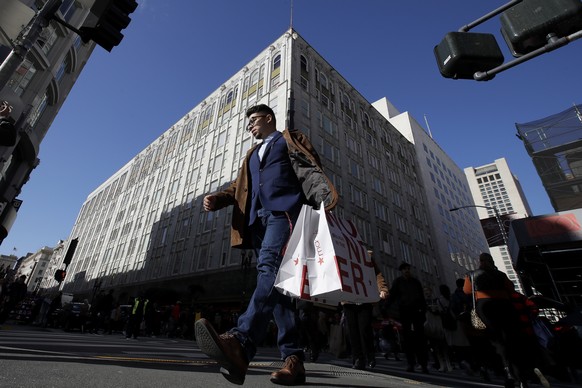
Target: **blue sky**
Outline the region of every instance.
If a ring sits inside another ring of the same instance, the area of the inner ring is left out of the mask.
[[[109,53],[97,46],[40,147],[40,162],[19,196],[23,203],[11,231],[0,247],[0,253],[23,255],[68,238],[82,204],[91,192],[288,29],[290,24],[290,0],[138,0],[139,6],[121,44]],[[520,181],[535,215],[554,212],[523,144],[517,139],[515,125],[545,117],[581,103],[582,78],[578,75],[582,57],[582,41],[578,41],[501,73],[489,82],[444,79],[439,73],[432,50],[448,32],[455,31],[507,1],[448,0],[444,1],[418,0],[399,1],[379,0],[293,0],[293,28],[371,103],[385,96],[401,111],[409,111],[423,127],[428,120],[433,137],[461,168],[484,165],[504,156]],[[499,33],[499,23],[496,17],[471,31],[494,33],[507,61],[513,59]]]

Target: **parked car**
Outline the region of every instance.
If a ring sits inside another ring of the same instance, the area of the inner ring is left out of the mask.
[[[89,327],[91,323],[91,319],[89,309],[89,305],[85,303],[75,302],[64,304],[62,308],[56,311],[58,325],[66,331],[75,330],[79,330],[84,333]]]

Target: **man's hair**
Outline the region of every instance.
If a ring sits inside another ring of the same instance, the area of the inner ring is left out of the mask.
[[[456,284],[457,288],[462,288],[464,285],[465,280],[464,278],[460,278],[456,280]]]
[[[275,122],[276,124],[276,118],[274,113],[272,109],[268,106],[264,104],[260,104],[251,107],[247,109],[246,114],[247,119],[251,115],[255,113],[259,113],[268,114],[272,116],[274,124]]]

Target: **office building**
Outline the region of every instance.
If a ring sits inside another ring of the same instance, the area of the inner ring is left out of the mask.
[[[489,249],[478,217],[472,216],[475,211],[472,207],[474,203],[472,194],[464,172],[433,139],[431,134],[424,129],[408,112],[401,113],[385,98],[373,103],[374,107],[400,132],[416,147],[416,162],[424,184],[424,189],[427,200],[434,239],[433,243],[438,256],[441,267],[443,282],[454,291],[456,279],[464,277],[467,272],[476,268],[478,264],[477,258],[481,252],[487,252]],[[466,207],[460,211],[451,211],[453,208]]]
[[[508,249],[506,233],[508,218],[516,219],[529,217],[532,213],[518,179],[511,171],[505,158],[500,158],[489,164],[477,167],[468,167],[464,169],[476,207],[475,208],[481,220],[491,219],[492,232],[491,235],[501,240],[499,243],[490,243],[490,250],[497,266],[501,271],[505,272],[515,285],[518,291],[523,292],[522,284],[514,268],[515,262]],[[503,227],[498,222],[501,218]]]

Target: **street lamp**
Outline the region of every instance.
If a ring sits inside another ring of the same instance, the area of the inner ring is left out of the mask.
[[[493,210],[495,215],[496,221],[498,225],[503,241],[504,245],[508,246],[508,239],[507,234],[502,221],[501,217],[497,208],[483,205],[464,205],[466,206],[461,206],[449,209],[450,213],[461,209],[469,208],[473,208],[477,207],[482,208]]]

